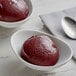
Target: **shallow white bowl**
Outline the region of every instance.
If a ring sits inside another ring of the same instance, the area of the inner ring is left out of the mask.
[[[21,31],[17,31],[16,34],[15,32],[11,38],[11,43],[13,50],[15,54],[18,58],[20,61],[21,63],[22,61],[23,65],[27,66],[33,69],[43,71],[47,71],[52,70],[61,66],[62,66],[70,60],[73,54],[72,50],[71,49],[65,42],[60,39],[56,38],[56,37],[49,34],[37,31],[27,30],[19,30]],[[56,65],[52,66],[40,66],[32,64],[24,60],[20,57],[21,48],[25,40],[26,40],[30,37],[35,35],[45,35],[50,37],[54,42],[57,46],[58,47],[60,56],[58,62],[57,61]]]
[[[33,10],[33,6],[32,5],[31,0],[25,0],[29,8],[29,13],[28,17],[22,20],[15,22],[8,22],[0,21],[0,26],[7,28],[13,28],[18,27],[24,23],[29,19],[31,15]]]

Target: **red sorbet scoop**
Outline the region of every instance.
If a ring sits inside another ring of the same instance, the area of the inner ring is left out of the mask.
[[[28,15],[29,11],[28,7],[25,1],[23,0],[0,0],[0,21],[13,22],[25,19]]]
[[[21,53],[21,57],[25,60],[33,64],[42,66],[46,66],[55,65],[57,63],[59,56],[59,52],[54,42],[47,36],[41,35],[43,36],[37,35],[35,36],[33,36],[24,42]]]

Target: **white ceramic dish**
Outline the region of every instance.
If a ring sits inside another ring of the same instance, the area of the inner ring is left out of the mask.
[[[73,53],[71,49],[65,42],[60,39],[56,38],[56,37],[49,34],[37,31],[27,30],[19,30],[21,31],[17,31],[16,34],[15,32],[11,38],[11,45],[15,54],[18,58],[20,61],[21,63],[22,61],[23,65],[27,66],[33,69],[38,70],[45,71],[52,70],[59,67],[64,65],[66,63],[71,59]],[[40,66],[29,63],[28,62],[23,60],[20,56],[21,48],[25,40],[26,40],[30,37],[34,35],[46,35],[50,37],[55,43],[57,46],[58,47],[60,56],[58,61],[56,65],[52,66]]]
[[[20,21],[14,22],[8,22],[0,21],[0,26],[7,28],[13,28],[18,27],[24,23],[29,19],[31,15],[33,10],[33,6],[32,5],[31,0],[25,0],[29,8],[29,13],[28,17]]]

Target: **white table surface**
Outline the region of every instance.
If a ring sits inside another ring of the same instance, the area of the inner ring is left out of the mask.
[[[40,14],[43,14],[52,12],[61,10],[69,8],[74,7],[76,6],[76,0],[31,0],[34,8],[32,15],[32,18],[31,16],[30,20],[20,27],[16,29],[8,29],[0,27],[0,76],[37,76],[43,72],[39,72],[25,67],[26,68],[21,68],[22,65],[21,64],[16,57],[12,51],[12,49],[10,43],[10,38],[12,34],[16,31],[20,29],[27,29],[38,30],[43,31],[49,33],[49,31],[44,27],[42,22],[41,21],[39,17]],[[62,67],[57,69],[55,73],[50,74],[49,76],[68,76],[66,75],[71,76],[76,76],[76,63],[72,58],[67,64]]]

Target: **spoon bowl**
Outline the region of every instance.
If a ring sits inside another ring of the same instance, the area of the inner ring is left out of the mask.
[[[69,17],[65,17],[61,19],[63,20],[61,21],[63,29],[66,35],[72,39],[76,39],[76,21],[73,19]]]

